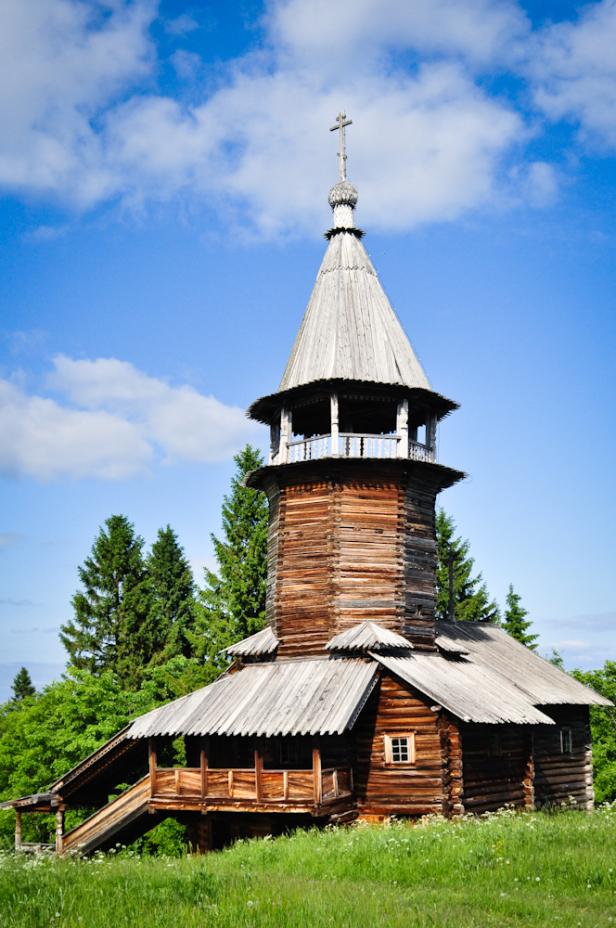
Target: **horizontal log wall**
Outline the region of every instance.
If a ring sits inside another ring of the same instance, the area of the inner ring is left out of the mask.
[[[356,799],[360,813],[364,815],[420,815],[443,812],[447,802],[444,786],[446,760],[443,753],[438,716],[407,687],[388,675],[384,675],[377,691],[372,695],[356,726],[354,778]],[[386,764],[384,746],[384,734],[415,733],[416,760],[412,766]]]
[[[463,801],[466,812],[482,812],[493,811],[506,805],[522,808],[527,807],[527,793],[525,787],[528,761],[532,754],[532,729],[527,726],[463,724],[461,728],[463,768]]]
[[[436,550],[434,532],[436,488],[419,473],[398,472],[376,476],[368,464],[320,479],[269,487],[270,511],[267,614],[280,642],[278,655],[297,656],[322,652],[329,637],[364,620],[374,621],[408,636],[413,643],[432,647],[434,635],[435,579]]]
[[[555,720],[556,726],[538,726],[535,736],[534,751],[534,786],[535,802],[538,807],[549,805],[574,804],[581,808],[589,809],[593,808],[594,796],[592,781],[592,749],[588,707],[541,707],[543,711]],[[562,753],[560,733],[563,727],[572,729],[572,753]]]

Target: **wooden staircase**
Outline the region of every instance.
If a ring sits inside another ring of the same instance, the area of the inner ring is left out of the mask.
[[[144,834],[161,820],[161,816],[150,812],[150,778],[148,774],[119,796],[97,811],[73,829],[64,835],[62,843],[62,853],[75,852],[90,854],[97,850],[105,850],[117,843],[127,844]]]

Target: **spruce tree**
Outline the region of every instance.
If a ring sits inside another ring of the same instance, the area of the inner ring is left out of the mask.
[[[454,617],[458,621],[499,622],[498,606],[494,600],[490,598],[481,573],[474,574],[474,559],[469,555],[470,543],[456,535],[456,527],[453,519],[440,508],[436,516],[437,565],[436,572],[436,619],[447,620],[449,616],[450,582],[450,570],[453,570],[453,595]]]
[[[16,701],[21,701],[28,697],[35,695],[36,691],[31,679],[30,675],[27,669],[22,666],[14,678],[12,683],[13,699]]]
[[[265,622],[265,607],[267,572],[268,503],[264,493],[245,487],[244,480],[247,473],[263,464],[262,456],[258,450],[248,445],[234,458],[236,470],[232,480],[230,493],[224,497],[222,512],[222,538],[211,535],[218,567],[217,572],[206,569],[205,574],[206,587],[199,593],[198,618],[195,632],[191,637],[196,653],[215,662],[219,660],[220,649],[261,629]]]
[[[503,621],[503,628],[513,637],[531,649],[535,650],[537,646],[536,642],[538,637],[537,635],[528,633],[532,625],[531,621],[525,618],[528,614],[527,610],[522,607],[520,595],[514,592],[513,584],[510,584],[508,590],[506,598],[506,608]]]
[[[68,653],[71,666],[98,674],[107,669],[114,671],[122,683],[129,687],[138,686],[144,666],[150,661],[157,644],[149,618],[151,605],[150,586],[142,552],[144,540],[135,534],[133,526],[124,515],[114,515],[107,519],[94,542],[90,556],[78,570],[82,588],[75,593],[72,600],[74,618],[61,627],[61,639]]]
[[[193,628],[195,609],[195,590],[192,572],[188,561],[173,529],[168,525],[160,529],[146,562],[151,588],[151,607],[149,621],[152,628],[152,639],[156,647],[152,657],[156,664],[179,655],[191,656],[191,647],[189,636]]]

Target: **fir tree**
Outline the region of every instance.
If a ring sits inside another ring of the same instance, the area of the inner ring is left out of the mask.
[[[27,669],[22,666],[14,678],[12,683],[13,699],[16,701],[21,701],[28,697],[35,695],[36,691],[31,679],[30,675]]]
[[[71,666],[97,674],[107,669],[114,671],[123,684],[130,687],[138,685],[143,669],[150,661],[158,643],[149,619],[151,606],[150,586],[142,552],[144,542],[142,538],[135,535],[134,528],[125,516],[115,514],[106,520],[95,541],[90,555],[78,570],[82,588],[76,592],[72,600],[74,618],[62,626],[60,637],[68,653]]]
[[[503,627],[510,635],[531,649],[536,649],[536,643],[538,636],[529,633],[532,623],[526,619],[528,612],[522,607],[520,595],[514,592],[512,584],[510,584],[508,590],[506,598],[506,609],[504,614]]]
[[[188,561],[173,529],[168,525],[159,531],[146,562],[150,583],[152,600],[149,621],[152,628],[152,641],[156,647],[152,658],[157,664],[179,655],[188,657],[192,654],[189,636],[193,628],[195,608],[195,590],[192,572]]]
[[[259,451],[248,445],[235,457],[236,471],[232,480],[230,493],[224,497],[222,512],[223,538],[211,535],[219,572],[205,571],[206,588],[199,594],[198,620],[195,633],[191,637],[196,653],[216,662],[221,648],[250,635],[262,628],[265,622],[265,606],[267,571],[268,502],[264,494],[244,486],[244,476],[264,463]]]
[[[453,594],[454,614],[456,621],[499,622],[499,612],[496,602],[490,598],[481,573],[474,575],[474,559],[469,556],[470,543],[455,534],[456,527],[453,519],[440,508],[436,516],[437,565],[436,572],[436,619],[447,620],[449,616],[450,582],[450,570],[453,570]]]

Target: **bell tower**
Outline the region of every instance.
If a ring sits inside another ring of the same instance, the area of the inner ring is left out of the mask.
[[[458,405],[434,391],[382,287],[362,242],[363,232],[355,226],[354,213],[359,193],[346,177],[345,127],[352,124],[342,112],[332,130],[339,130],[339,179],[328,195],[334,223],[326,235],[328,246],[278,391],[253,403],[248,415],[270,426],[269,464],[249,476],[249,485],[266,491],[270,505],[267,617],[278,639],[278,657],[322,653],[330,637],[362,621],[371,621],[407,637],[417,649],[434,649],[435,569],[435,501],[438,493],[465,475],[437,462],[437,425]]]

